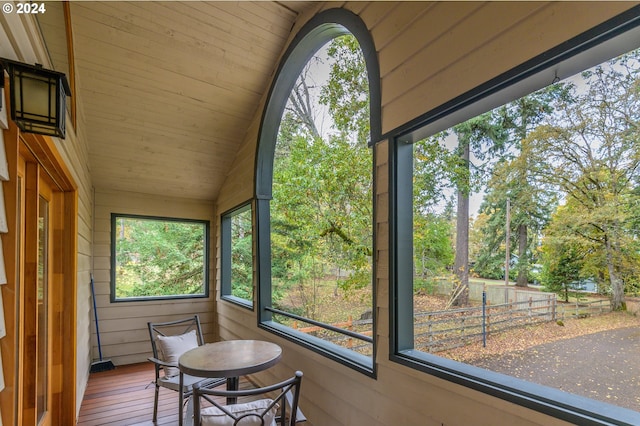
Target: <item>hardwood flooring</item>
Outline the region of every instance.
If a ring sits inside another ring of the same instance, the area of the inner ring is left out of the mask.
[[[154,375],[153,365],[149,363],[142,363],[116,367],[109,371],[91,373],[80,411],[77,426],[96,426],[100,425],[121,426],[152,426],[154,391],[154,386],[152,382]],[[161,388],[159,393],[158,418],[156,425],[178,425],[178,393],[173,391]],[[250,385],[246,378],[241,378],[240,388]]]

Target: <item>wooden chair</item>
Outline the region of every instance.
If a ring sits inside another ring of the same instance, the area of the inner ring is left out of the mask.
[[[235,426],[239,425],[246,426],[252,425],[261,426],[291,426],[307,420],[298,407],[303,372],[297,371],[294,376],[282,382],[258,388],[239,390],[226,390],[222,388],[213,388],[198,384],[193,384],[194,426],[205,426],[214,425]],[[238,403],[224,405],[223,401],[234,400]]]
[[[180,421],[182,419],[184,403],[191,395],[192,385],[197,384],[216,386],[227,382],[225,378],[206,378],[196,377],[180,373],[178,366],[178,359],[184,352],[204,344],[203,336],[198,315],[182,319],[166,322],[148,322],[148,326],[153,354],[148,360],[155,365],[155,390],[153,422],[157,422],[159,391],[161,387],[178,392]]]

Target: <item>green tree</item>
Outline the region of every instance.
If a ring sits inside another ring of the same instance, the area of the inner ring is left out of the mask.
[[[204,253],[204,227],[203,223],[131,218],[122,216],[116,222],[116,298],[177,295],[202,293],[204,288]]]
[[[493,217],[480,211],[470,222],[469,247],[469,253],[470,261],[473,266],[469,273],[485,278],[498,279],[503,278],[504,252],[501,248],[501,242],[497,242],[497,248],[487,248],[485,231],[488,226],[487,222]]]
[[[497,164],[487,185],[488,189],[479,210],[488,217],[481,231],[483,250],[479,251],[474,269],[483,276],[493,278],[501,278],[504,272],[507,213],[506,203],[510,200],[510,224],[511,236],[510,247],[517,247],[518,257],[516,286],[527,287],[530,265],[534,260],[535,251],[540,233],[548,221],[552,210],[556,203],[556,193],[547,185],[536,180],[534,175],[530,172],[531,160],[525,149],[515,158]]]
[[[614,309],[625,309],[625,285],[623,280],[626,248],[629,236],[624,232],[634,215],[630,208],[637,199],[634,186],[640,166],[640,69],[637,50],[583,73],[581,84],[563,83],[571,98],[559,99],[555,106],[556,111],[548,124],[537,128],[526,141],[538,161],[534,162],[537,168],[535,172],[548,183],[557,186],[571,202],[579,206],[573,218],[572,232],[579,237],[596,244],[603,254],[605,269],[612,295],[612,305]]]
[[[252,223],[251,210],[247,210],[235,215],[231,217],[231,239],[232,243],[231,252],[231,285],[232,295],[244,299],[252,300],[253,296],[253,252]]]
[[[414,276],[419,280],[425,282],[445,272],[447,267],[453,264],[454,257],[454,251],[451,242],[453,231],[451,222],[446,218],[431,214],[429,215],[421,215],[414,219]]]
[[[572,226],[573,218],[575,214],[575,206],[568,205],[559,207],[554,216],[550,226],[546,229],[544,241],[542,247],[542,264],[541,281],[546,291],[550,291],[559,294],[565,302],[569,301],[570,294],[575,291],[578,283],[583,279],[589,277],[586,266],[587,258],[591,252],[591,245],[580,239],[572,232],[567,232],[567,228]]]
[[[623,261],[621,266],[622,278],[625,283],[625,291],[627,294],[638,295],[640,292],[640,174],[638,174],[634,188],[631,192],[630,196],[625,199],[624,204],[625,210],[629,213],[628,219],[624,224],[624,230],[623,232],[626,237],[626,243],[620,247],[624,252]]]
[[[336,38],[330,44],[327,51],[328,56],[332,58],[329,81],[321,89],[320,102],[328,107],[335,127],[345,135],[353,135],[356,145],[366,146],[370,138],[370,104],[368,78],[365,61],[360,46],[355,37],[349,35]]]
[[[447,206],[455,206],[455,252],[453,269],[455,276],[454,281],[457,287],[453,301],[453,305],[464,305],[468,303],[469,257],[469,195],[479,190],[486,175],[486,171],[506,151],[507,135],[495,110],[477,116],[415,144],[414,151],[414,214],[422,214],[446,201],[447,193],[455,192],[456,202],[448,202]]]
[[[317,287],[329,276],[336,276],[336,287],[348,291],[371,285],[372,232],[372,156],[367,144],[369,132],[369,103],[368,82],[361,50],[354,37],[349,35],[334,39],[328,47],[329,79],[322,83],[312,67],[324,63],[322,59],[313,59],[301,74],[291,94],[281,123],[274,164],[273,192],[274,196],[271,206],[272,248],[272,274],[276,291],[274,298],[284,294],[285,289],[296,289],[303,305],[301,313],[317,319],[321,302],[317,297]],[[322,121],[333,123],[331,131],[323,130]]]
[[[469,258],[469,197],[472,192],[477,192],[481,185],[486,171],[507,149],[508,135],[495,109],[468,120],[453,127],[450,131],[457,141],[456,151],[458,162],[451,172],[452,180],[456,190],[457,201],[456,206],[456,234],[454,268],[458,288],[454,293],[453,306],[463,306],[468,304]],[[450,132],[444,132],[434,138],[444,140],[449,136]],[[472,163],[471,154],[476,160]]]
[[[487,222],[488,228],[484,230],[486,249],[476,263],[477,269],[487,274],[496,275],[499,269],[504,270],[505,250],[498,247],[505,247],[506,229],[506,199],[510,200],[510,219],[509,223],[511,239],[508,247],[517,247],[518,258],[516,286],[526,287],[535,244],[540,231],[548,219],[553,203],[553,194],[550,188],[537,180],[535,175],[530,172],[532,158],[527,151],[522,149],[522,141],[553,112],[553,101],[567,96],[564,90],[560,85],[552,85],[497,108],[492,116],[496,125],[501,126],[506,134],[505,155],[499,157],[493,168],[487,187],[487,194],[481,206],[481,211],[492,216]],[[503,259],[502,265],[498,267],[497,258]]]
[[[436,213],[440,206],[448,201],[446,194],[459,162],[459,158],[435,138],[427,138],[413,144],[413,155],[414,159],[413,172],[413,239],[414,287],[419,288],[430,283],[435,276],[447,273],[447,269],[452,268],[454,257],[454,251],[452,242],[455,232],[451,220],[451,210],[446,208],[444,213]]]

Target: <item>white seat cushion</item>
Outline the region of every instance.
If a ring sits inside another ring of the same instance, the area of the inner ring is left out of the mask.
[[[278,404],[276,404],[264,415],[264,424],[259,416],[273,401],[272,399],[262,399],[254,401],[240,404],[225,405],[224,408],[237,417],[246,416],[238,421],[237,426],[277,426],[275,420]],[[234,419],[229,416],[216,407],[209,407],[201,410],[201,424],[208,426],[234,426]]]
[[[227,379],[219,378],[207,378],[197,377],[185,374],[183,376],[183,387],[185,392],[190,392],[193,384],[196,383],[200,383],[201,386],[206,387],[213,385],[219,385],[225,383]],[[159,378],[159,384],[162,386],[172,390],[178,391],[180,387],[179,384],[179,375],[175,376]]]
[[[159,347],[162,354],[163,361],[176,364],[177,366],[179,357],[185,352],[191,349],[198,347],[198,341],[196,331],[194,330],[184,334],[172,336],[166,336],[158,335],[157,338]],[[164,367],[166,376],[169,377],[175,376],[179,374],[179,369],[176,367]]]

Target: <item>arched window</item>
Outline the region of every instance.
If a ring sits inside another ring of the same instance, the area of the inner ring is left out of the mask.
[[[316,15],[300,32],[285,55],[271,89],[263,117],[257,156],[256,203],[260,326],[282,335],[367,373],[373,373],[374,298],[373,231],[373,145],[380,137],[379,111],[380,107],[378,67],[373,43],[365,26],[357,16],[345,10],[333,9]]]

